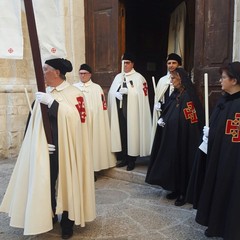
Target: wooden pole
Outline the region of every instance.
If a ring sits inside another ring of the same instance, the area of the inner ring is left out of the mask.
[[[34,13],[33,9],[32,0],[24,0],[27,22],[29,34],[32,53],[35,72],[35,73],[37,84],[38,91],[43,92],[47,91],[45,89],[44,77],[42,67],[40,51],[37,32]],[[41,104],[41,110],[44,128],[48,144],[52,144],[52,140],[50,124],[47,112],[47,107],[48,106]]]

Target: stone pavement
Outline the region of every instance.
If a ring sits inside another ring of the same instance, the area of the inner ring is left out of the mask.
[[[98,174],[98,179],[96,183],[96,191],[97,217],[93,222],[87,223],[85,228],[74,226],[74,236],[70,239],[89,240],[95,239],[100,240],[193,240],[204,240],[209,239],[204,236],[205,227],[198,225],[195,221],[195,210],[193,210],[191,205],[187,204],[182,207],[178,207],[174,206],[173,201],[167,200],[165,196],[167,192],[159,187],[155,187],[144,184],[144,180],[146,171],[146,165],[143,161],[138,163],[133,172],[127,172],[124,168],[120,169],[114,168],[108,171],[104,171]],[[6,214],[0,212],[0,240],[28,240],[32,239],[37,240],[50,240],[61,239],[59,222],[54,225],[54,229],[47,233],[34,236],[23,236],[23,231],[20,229],[9,227],[9,219]],[[0,203],[7,186],[15,162],[12,160],[0,160]]]

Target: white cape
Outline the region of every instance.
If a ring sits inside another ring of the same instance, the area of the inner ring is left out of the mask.
[[[8,186],[1,205],[0,207],[0,211],[8,213],[10,218],[10,226],[20,228],[24,228],[24,235],[31,235],[46,232],[52,229],[52,212],[51,203],[50,182],[50,178],[49,155],[45,133],[43,127],[41,113],[39,104],[35,102],[33,111],[20,151],[18,158],[16,163]]]
[[[161,78],[160,79],[157,84],[156,89],[154,101],[154,105],[160,101],[164,103],[165,103],[164,95],[168,88],[170,83],[171,77],[170,79],[170,74],[168,71],[167,75],[166,75]],[[154,107],[153,108],[153,121],[151,133],[151,149],[153,143],[156,131],[157,126],[157,122],[160,117],[161,113],[160,111],[156,111]],[[170,95],[173,90],[173,87],[170,86]]]
[[[133,156],[148,156],[150,153],[151,135],[151,131],[152,123],[148,95],[147,83],[144,77],[133,69],[131,72],[125,74],[126,82],[128,89],[127,114],[128,148],[128,155]],[[112,152],[119,152],[122,150],[118,117],[118,113],[115,95],[115,93],[122,84],[123,82],[123,76],[120,72],[115,78],[113,82],[109,91],[108,97],[108,101],[110,124],[111,134]]]
[[[89,122],[90,140],[92,144],[93,159],[94,171],[98,171],[116,166],[116,159],[115,155],[111,151],[110,128],[108,116],[106,100],[102,89],[99,84],[93,83],[90,79],[86,84],[81,82],[74,84],[83,94],[85,98],[86,103],[86,107],[90,116],[88,117]]]

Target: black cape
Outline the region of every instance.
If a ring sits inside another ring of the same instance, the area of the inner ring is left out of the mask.
[[[240,240],[240,234],[239,220],[240,212],[240,130],[240,92],[239,92],[232,95],[226,94],[214,110],[211,117],[208,145],[208,151],[206,159],[206,166],[204,182],[201,191],[199,202],[198,201],[196,220],[199,224],[208,226],[208,233],[214,236],[222,237],[227,240]]]
[[[203,117],[202,112],[194,101],[192,96],[186,89],[180,97],[178,95],[179,93],[175,90],[170,99],[167,105],[162,113],[161,117],[165,123],[164,127],[158,126],[156,132],[151,154],[150,161],[146,177],[146,182],[150,184],[159,185],[165,189],[185,195],[189,179],[195,153],[199,145],[199,140],[203,125],[201,120]],[[195,107],[196,112],[192,119],[188,118],[183,114],[192,102]]]

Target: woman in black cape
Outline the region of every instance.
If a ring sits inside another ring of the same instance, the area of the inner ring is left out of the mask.
[[[205,134],[208,140],[207,155],[203,156],[205,160],[200,157],[195,165],[196,169],[192,172],[199,173],[191,176],[191,181],[189,186],[193,186],[198,181],[197,177],[204,178],[203,184],[198,184],[189,192],[196,195],[189,198],[194,201],[194,206],[197,208],[196,221],[200,224],[208,227],[204,234],[209,237],[222,237],[226,240],[240,240],[240,234],[239,220],[240,212],[240,125],[240,62],[234,62],[227,65],[228,66],[221,67],[219,71],[221,75],[220,82],[224,94],[219,101],[211,115],[209,133]],[[206,164],[205,168],[202,164]]]
[[[186,202],[185,197],[195,152],[199,145],[199,140],[203,125],[203,110],[192,83],[188,76],[187,72],[183,68],[178,68],[173,72],[171,74],[171,80],[174,87],[174,91],[171,95],[169,100],[164,109],[158,122],[158,126],[156,132],[150,158],[150,162],[147,173],[146,180],[147,183],[160,186],[167,190],[172,191],[167,197],[169,199],[176,199],[175,204],[177,206],[182,206]]]

